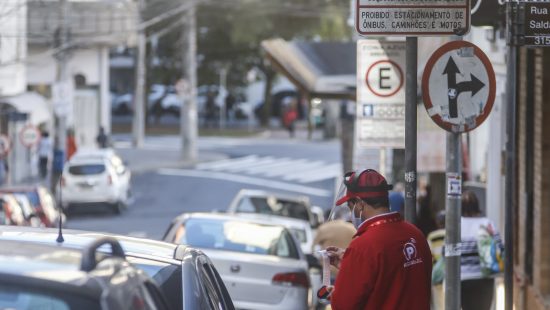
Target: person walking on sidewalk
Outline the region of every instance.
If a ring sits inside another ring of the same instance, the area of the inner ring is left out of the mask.
[[[330,298],[332,310],[352,310],[356,309],[375,310],[430,310],[431,276],[432,261],[430,249],[422,232],[413,225],[403,221],[399,213],[389,211],[388,190],[392,189],[383,176],[371,168],[358,172],[349,172],[345,175],[341,189],[335,204],[335,209],[345,208],[344,203],[349,208],[354,224],[358,230],[349,246],[345,250],[335,247],[328,247],[327,251],[332,265],[340,269],[334,286],[327,289],[331,292]]]
[[[47,131],[42,132],[40,141],[38,146],[39,168],[39,173],[42,180],[46,178],[48,170],[48,165],[49,159],[52,153],[52,142]]]

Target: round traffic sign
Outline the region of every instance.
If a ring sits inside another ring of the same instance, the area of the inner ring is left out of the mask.
[[[11,149],[11,141],[8,136],[4,135],[5,134],[0,134],[0,157],[3,157],[8,155]]]
[[[496,87],[495,75],[490,60],[476,45],[466,41],[452,41],[438,48],[429,59],[424,70],[422,81],[422,89],[424,105],[429,115],[435,123],[445,130],[457,133],[468,132],[482,124],[491,111],[495,99]]]
[[[378,97],[390,97],[396,94],[401,88],[404,82],[404,78],[402,70],[398,64],[391,60],[387,59],[385,60],[380,60],[372,64],[368,69],[366,75],[366,83],[369,90]]]
[[[31,125],[27,125],[20,131],[19,136],[20,141],[25,147],[30,148],[38,144],[41,138],[41,136],[40,131],[36,127]]]

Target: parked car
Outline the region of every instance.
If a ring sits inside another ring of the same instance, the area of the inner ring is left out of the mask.
[[[234,215],[205,213],[192,213],[179,215],[173,220],[164,237],[164,241],[188,245],[202,250],[209,256],[219,272],[227,288],[236,307],[243,309],[306,309],[311,305],[312,297],[308,275],[308,266],[307,261],[298,243],[289,231],[281,225],[274,225],[264,220],[242,218]]]
[[[57,226],[60,215],[64,224],[65,222],[65,215],[57,209],[55,201],[50,191],[46,187],[39,185],[34,186],[10,187],[0,188],[0,193],[25,194],[29,200],[36,214],[40,219],[43,226],[48,227],[53,227]]]
[[[0,309],[77,309],[81,310],[110,309],[163,309],[169,309],[162,292],[154,282],[141,270],[134,267],[126,261],[124,252],[118,242],[111,238],[102,238],[93,242],[80,251],[60,246],[39,244],[31,242],[8,241],[4,240],[0,241],[0,297]],[[97,249],[106,246],[112,247],[109,255],[98,255]]]
[[[232,310],[234,307],[228,292],[216,269],[212,264],[210,260],[203,252],[185,245],[179,245],[158,241],[110,234],[72,230],[63,230],[64,241],[61,245],[65,248],[81,249],[94,240],[105,237],[115,238],[120,244],[125,253],[126,260],[135,266],[143,270],[157,283],[164,294],[171,309],[201,309]],[[16,227],[1,227],[0,240],[8,240],[20,242],[30,242],[53,245],[59,245],[56,241],[58,233],[56,229],[43,229]],[[105,252],[106,248],[101,247],[98,251]]]
[[[30,202],[30,201],[26,195],[18,193],[16,193],[12,195],[15,198],[21,209],[25,218],[26,224],[28,226],[34,227],[38,227],[43,226],[35,210],[32,206]]]
[[[26,226],[27,224],[23,211],[16,200],[12,194],[2,194],[0,197],[0,203],[2,207],[4,216],[4,220],[5,224],[9,225],[22,226]]]
[[[111,149],[86,149],[77,151],[65,166],[61,177],[60,202],[63,208],[68,212],[71,208],[79,206],[90,207],[107,204],[117,214],[121,212],[128,204],[130,197],[130,186],[131,172],[125,165],[120,157]]]
[[[260,190],[243,189],[239,191],[230,204],[227,210],[228,213],[255,213],[273,215],[303,220],[309,222],[312,228],[317,228],[322,222],[319,220],[324,219],[322,209],[318,207],[312,207],[308,197],[302,196],[285,194]]]

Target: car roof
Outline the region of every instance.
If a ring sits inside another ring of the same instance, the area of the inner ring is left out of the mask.
[[[5,274],[20,275],[33,278],[37,278],[59,282],[69,283],[81,281],[82,279],[87,277],[87,273],[80,270],[80,266],[82,259],[82,253],[76,250],[49,245],[21,242],[6,240],[0,240],[0,273]]]
[[[275,223],[267,217],[245,217],[238,213],[233,214],[227,213],[207,213],[198,212],[194,213],[184,213],[176,217],[182,220],[191,219],[208,219],[227,220],[238,221],[257,224],[263,225],[278,226],[284,226],[278,223]]]
[[[254,213],[238,213],[239,218],[254,219],[267,221],[270,223],[274,223],[282,225],[286,227],[293,228],[311,228],[309,221],[293,218],[282,216],[266,214]]]
[[[63,229],[63,233],[64,241],[63,245],[70,247],[82,248],[91,242],[101,237],[114,237],[119,241],[126,254],[143,257],[148,256],[165,260],[177,260],[181,261],[186,249],[186,245],[177,245],[165,242],[147,239],[130,237],[105,233]],[[56,239],[58,234],[58,230],[54,228],[41,228],[14,226],[0,227],[0,240],[10,240],[36,242],[42,244],[56,244]]]
[[[238,192],[237,196],[258,197],[266,197],[273,196],[280,199],[295,201],[305,202],[309,204],[310,201],[308,197],[303,195],[296,195],[271,191],[262,190],[254,189],[242,189]]]

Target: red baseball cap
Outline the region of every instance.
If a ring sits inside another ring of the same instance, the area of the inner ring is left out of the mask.
[[[379,173],[375,170],[371,169],[367,169],[360,172],[349,172],[345,174],[343,183],[346,187],[345,195],[344,195],[336,201],[336,205],[338,206],[346,202],[352,198],[369,198],[388,197],[388,190],[392,190],[393,186],[387,183],[386,179]]]

